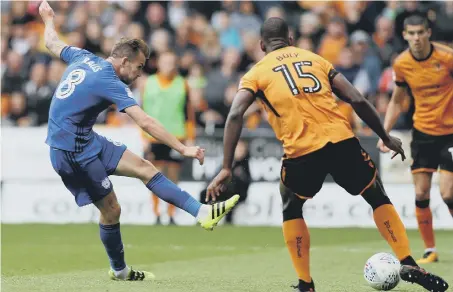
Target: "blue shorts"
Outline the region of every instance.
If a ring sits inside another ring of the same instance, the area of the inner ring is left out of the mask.
[[[79,153],[62,150],[50,147],[50,157],[52,165],[55,170],[60,176],[67,189],[72,193],[78,206],[84,206],[99,201],[109,194],[113,189],[112,183],[107,176],[113,174],[126,148],[124,144],[112,141],[102,136],[95,134],[92,142],[83,151]]]

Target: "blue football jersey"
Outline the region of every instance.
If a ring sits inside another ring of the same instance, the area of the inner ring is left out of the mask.
[[[88,148],[94,147],[94,134],[92,128],[99,114],[111,105],[116,104],[118,110],[123,112],[126,108],[137,104],[129,87],[118,78],[111,63],[85,50],[67,46],[61,52],[61,59],[69,64],[53,96],[49,112],[48,131],[46,143],[53,148],[75,152],[81,152]]]

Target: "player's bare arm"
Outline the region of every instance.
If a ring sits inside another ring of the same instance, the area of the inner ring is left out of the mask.
[[[203,164],[204,160],[204,150],[198,146],[188,147],[181,143],[176,137],[171,134],[162,126],[160,122],[146,114],[139,106],[135,105],[125,109],[125,112],[147,133],[168,146],[182,154],[183,156],[188,157],[195,158],[199,160],[200,164]]]
[[[67,44],[60,40],[54,26],[54,17],[55,15],[53,10],[50,6],[47,1],[43,1],[39,7],[39,12],[42,18],[45,25],[45,30],[44,34],[45,44],[48,49],[55,55],[59,57],[63,49]]]
[[[403,103],[405,98],[407,94],[407,88],[402,86],[395,86],[391,99],[389,103],[385,117],[384,124],[384,128],[388,133],[393,127],[403,110]],[[391,150],[384,145],[383,141],[380,139],[378,143],[378,148],[383,152],[387,152]]]
[[[395,137],[390,136],[384,128],[380,120],[378,113],[369,101],[363,97],[357,89],[341,74],[337,74],[332,81],[332,90],[338,97],[351,105],[356,113],[382,140],[387,147],[395,152],[392,158],[399,154],[401,154],[403,161],[405,156],[401,140]]]
[[[210,198],[215,201],[215,197],[224,189],[225,185],[231,177],[231,170],[233,162],[235,150],[239,140],[243,124],[243,118],[244,114],[254,101],[254,94],[248,90],[241,89],[237,93],[234,99],[230,110],[227,119],[224,132],[224,154],[223,167],[219,174],[218,174],[208,186],[206,194],[206,202]]]

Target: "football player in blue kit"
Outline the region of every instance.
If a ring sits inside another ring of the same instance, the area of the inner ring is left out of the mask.
[[[113,104],[117,106],[118,110],[127,114],[147,133],[174,149],[186,157],[197,158],[202,165],[204,158],[204,150],[197,146],[191,147],[185,146],[163,128],[159,122],[144,113],[137,104],[128,86],[141,75],[142,69],[149,55],[149,48],[143,40],[135,39],[122,39],[114,45],[110,55],[107,59],[100,58],[85,50],[69,46],[60,40],[54,26],[54,12],[47,1],[43,1],[38,9],[45,25],[44,35],[46,47],[55,55],[60,57],[68,66],[52,99],[50,109],[46,142],[50,147],[50,157],[52,165],[69,191],[74,195],[76,203],[80,206],[93,204],[100,210],[100,236],[110,261],[110,279],[137,281],[154,279],[154,275],[150,272],[134,270],[125,263],[124,252],[119,223],[121,208],[117,200],[109,175],[125,176],[140,179],[151,191],[162,199],[190,213],[204,229],[212,230],[217,224],[237,203],[239,196],[213,205],[203,205],[186,192],[182,190],[157,171],[152,164],[126,149],[125,145],[110,140],[94,132],[92,128],[99,114]]]

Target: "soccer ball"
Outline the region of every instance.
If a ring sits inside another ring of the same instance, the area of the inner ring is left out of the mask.
[[[399,273],[400,269],[400,261],[391,254],[387,253],[377,253],[368,259],[365,265],[364,270],[364,275],[365,279],[371,287],[377,290],[384,291],[391,290],[397,286],[400,281],[400,277]]]

